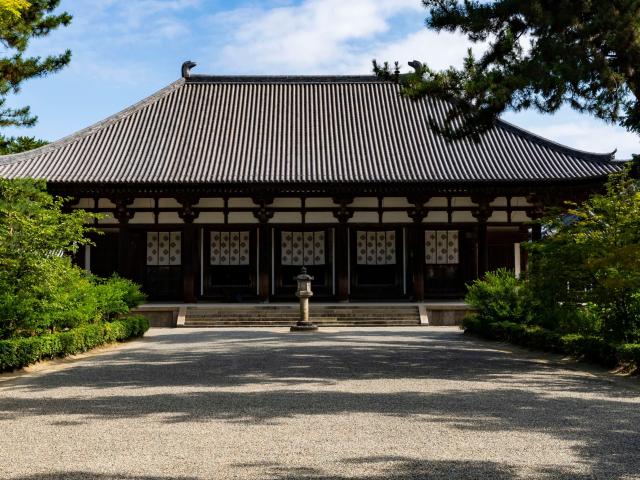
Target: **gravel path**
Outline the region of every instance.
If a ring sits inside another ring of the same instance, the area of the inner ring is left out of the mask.
[[[636,379],[619,379],[581,366],[566,368],[555,358],[465,337],[454,328],[408,328],[346,329],[310,334],[290,334],[282,329],[256,330],[151,330],[145,339],[68,364],[0,383],[0,479],[80,480],[84,478],[142,480],[253,478],[263,479],[348,478],[366,479],[409,478],[434,479],[606,478],[623,479],[640,478],[640,382]]]

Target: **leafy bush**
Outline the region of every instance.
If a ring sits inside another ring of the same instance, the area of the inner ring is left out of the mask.
[[[97,216],[80,210],[68,212],[63,208],[65,199],[52,196],[47,192],[45,182],[24,179],[14,180],[0,179],[0,338],[27,337],[115,319],[144,300],[144,296],[133,282],[117,277],[104,280],[87,275],[83,270],[72,264],[70,256],[77,251],[79,246],[89,244],[86,233],[93,230],[87,227]]]
[[[619,360],[623,363],[636,365],[635,366],[640,369],[640,343],[636,343],[634,344],[624,344],[619,346],[617,350],[617,355]]]
[[[588,336],[600,336],[613,343],[634,343],[640,341],[640,180],[631,176],[631,166],[621,173],[612,175],[607,185],[606,193],[594,195],[582,204],[572,206],[568,213],[558,212],[544,220],[549,235],[541,241],[528,245],[530,258],[527,282],[533,299],[532,308],[536,323],[545,327],[566,332],[582,333]],[[635,162],[639,165],[640,157],[636,157]]]
[[[568,334],[561,337],[562,347],[562,351],[574,357],[588,361],[601,364],[610,367],[615,366],[618,361],[617,354],[617,349],[603,338],[595,336],[585,336],[577,334]]]
[[[479,321],[484,324],[506,321],[520,323],[528,321],[528,300],[524,285],[513,273],[505,269],[500,269],[494,272],[488,272],[484,279],[474,281],[469,287],[465,300],[474,310],[474,314]]]
[[[145,296],[140,290],[139,286],[135,283],[127,279],[115,275],[108,279],[94,278],[95,286],[95,294],[97,302],[97,309],[104,320],[111,320],[119,315],[127,313],[132,308],[137,306],[145,300]]]
[[[23,367],[41,360],[67,356],[87,351],[100,345],[142,336],[149,328],[148,320],[141,316],[132,316],[108,323],[85,325],[62,332],[31,337],[0,340],[0,372],[12,370]]]

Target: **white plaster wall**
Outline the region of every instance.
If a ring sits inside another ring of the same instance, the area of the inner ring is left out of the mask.
[[[301,203],[302,203],[300,198],[275,198],[273,203],[269,206],[279,208],[301,208]]]
[[[476,223],[477,219],[474,217],[470,211],[454,211],[456,212],[452,212],[452,222],[467,222]]]
[[[407,212],[384,212],[382,218],[384,223],[411,223],[412,219],[408,216]]]
[[[228,218],[228,222],[233,224],[244,223],[258,223],[258,220],[254,216],[252,212],[230,212]]]
[[[305,223],[338,223],[338,220],[334,216],[332,212],[307,212],[305,219]]]
[[[447,212],[443,211],[431,211],[423,222],[424,223],[447,223],[448,221],[448,216]]]
[[[490,203],[490,206],[495,207],[506,207],[507,205],[507,197],[497,197],[495,200]]]
[[[205,223],[220,224],[224,223],[224,214],[221,212],[200,212],[199,216],[194,220],[194,223],[203,224]]]
[[[130,221],[130,223],[135,224],[145,224],[149,223],[151,224],[155,223],[155,220],[153,212],[137,212],[134,216]]]
[[[452,206],[455,207],[471,207],[476,205],[471,199],[470,197],[456,197],[452,198]]]
[[[370,207],[377,208],[378,206],[378,199],[375,197],[355,197],[353,203],[348,206],[353,207]]]
[[[155,207],[155,203],[153,198],[136,198],[130,206],[130,208],[153,208]]]
[[[506,211],[494,211],[491,216],[488,220],[490,222],[508,222],[508,215]]]
[[[349,223],[379,223],[379,217],[377,212],[355,212],[353,216],[349,221]]]
[[[514,223],[518,223],[527,222],[531,220],[526,214],[524,211],[513,211],[511,215],[511,221]]]
[[[410,207],[412,206],[405,197],[383,197],[383,207],[387,208]]]
[[[298,212],[275,212],[269,223],[297,223],[302,224],[302,214]]]
[[[199,202],[195,205],[196,207],[207,208],[223,208],[224,206],[224,199],[222,198],[201,198]]]
[[[177,212],[160,212],[158,218],[158,223],[160,224],[164,224],[183,223],[182,219],[179,217]]]
[[[309,208],[320,208],[327,207],[331,208],[336,206],[331,198],[321,197],[308,197],[305,204]]]
[[[106,198],[100,198],[98,201],[98,208],[115,208],[115,204],[110,200]]]
[[[527,201],[525,197],[513,197],[511,200],[511,206],[514,207],[522,207],[531,206],[532,204],[528,202]]]
[[[228,204],[230,208],[252,208],[256,206],[252,199],[247,197],[236,197],[230,198]]]
[[[161,208],[179,208],[182,206],[181,205],[176,199],[172,198],[160,198],[158,202],[158,206]]]
[[[447,198],[445,197],[432,197],[426,204],[427,207],[447,207],[448,205]]]

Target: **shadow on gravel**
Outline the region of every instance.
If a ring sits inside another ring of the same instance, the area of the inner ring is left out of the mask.
[[[594,477],[620,478],[640,472],[640,411],[637,390],[623,388],[613,383],[500,350],[500,345],[485,344],[453,332],[417,329],[390,331],[343,331],[299,336],[267,331],[195,331],[155,335],[138,347],[110,353],[51,374],[25,378],[0,390],[0,422],[32,416],[68,415],[69,427],[96,419],[134,419],[162,413],[165,423],[221,421],[252,424],[277,422],[295,415],[329,415],[367,413],[408,417],[414,422],[440,422],[461,430],[486,431],[538,432],[572,442],[582,461],[591,466]],[[390,476],[432,478],[516,478],[512,471],[488,462],[416,462],[402,459]],[[342,381],[387,380],[472,382],[466,388],[441,386],[429,392],[403,391],[357,393],[333,390],[332,386]],[[333,478],[314,471],[282,472],[276,478]],[[50,396],[47,392],[74,387],[82,387],[82,396]],[[540,478],[564,478],[565,472],[540,472]],[[77,478],[65,473],[64,477],[33,477],[47,480]],[[113,391],[100,395],[103,388],[123,388],[122,392]],[[187,391],[171,391],[171,387],[192,387]],[[246,387],[235,391],[224,390],[229,387]],[[352,462],[375,461],[367,457]],[[120,477],[126,480],[148,477]],[[569,473],[565,478],[579,478]]]
[[[170,476],[147,476],[113,475],[98,474],[93,472],[59,472],[38,474],[19,477],[13,477],[12,480],[201,480],[196,477]]]
[[[515,468],[492,462],[470,461],[422,461],[401,457],[366,457],[354,459],[346,459],[345,465],[352,464],[367,465],[381,473],[358,475],[336,475],[320,469],[310,468],[291,468],[272,463],[234,464],[238,477],[243,478],[249,469],[253,478],[288,480],[306,480],[315,479],[338,480],[385,480],[390,479],[455,480],[475,480],[479,479],[506,480],[514,480],[522,478],[522,473]],[[203,480],[205,478],[173,476],[149,476],[107,475],[90,472],[58,472],[46,474],[39,474],[12,478],[15,480]],[[578,475],[570,470],[560,469],[542,469],[532,472],[538,480],[550,479],[586,480],[594,477]],[[252,474],[256,470],[263,473]],[[385,466],[375,465],[383,462]]]
[[[319,469],[294,469],[272,465],[264,465],[268,472],[263,479],[296,480],[320,479],[337,480],[357,479],[368,480],[405,479],[440,480],[475,480],[480,479],[503,480],[513,480],[523,478],[522,472],[515,468],[488,461],[468,461],[428,460],[424,461],[401,457],[365,457],[354,459],[348,459],[343,462],[349,464],[367,465],[381,473],[366,475],[335,475]],[[589,476],[583,476],[567,469],[539,469],[534,472],[535,478],[541,480],[549,479],[586,480],[594,477]],[[379,463],[391,464],[380,469]],[[258,464],[252,464],[245,467],[262,467]],[[236,465],[242,468],[245,465]]]

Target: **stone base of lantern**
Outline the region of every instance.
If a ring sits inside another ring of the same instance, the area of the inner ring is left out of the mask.
[[[289,328],[291,332],[307,332],[316,331],[318,330],[318,326],[313,324],[314,323],[306,322],[299,322]]]

